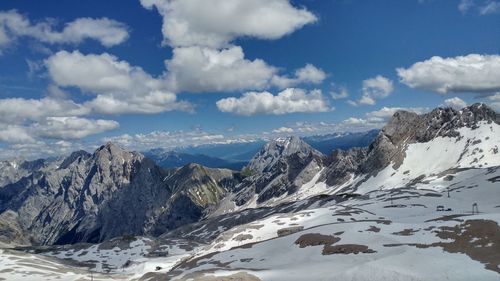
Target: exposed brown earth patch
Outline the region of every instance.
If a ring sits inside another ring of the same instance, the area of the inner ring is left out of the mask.
[[[472,259],[485,264],[485,268],[496,272],[500,274],[500,227],[495,221],[489,220],[468,220],[464,223],[451,227],[440,227],[439,230],[434,231],[439,238],[453,241],[451,242],[440,242],[427,245],[414,243],[408,244],[385,244],[384,247],[409,246],[413,246],[423,249],[433,247],[441,247],[445,251],[451,253],[464,253]]]
[[[453,215],[447,215],[443,216],[433,219],[425,221],[426,222],[444,221],[451,221],[462,222],[465,220],[459,219],[457,219],[457,218],[465,216],[470,216],[466,214],[455,214]]]
[[[366,230],[367,231],[376,233],[380,232],[381,229],[375,226],[369,226],[371,227]]]
[[[243,241],[252,239],[254,237],[250,234],[240,234],[234,238],[234,240],[239,241]]]
[[[300,248],[303,248],[311,246],[325,245],[331,245],[341,240],[339,238],[332,235],[325,235],[317,233],[308,233],[299,237],[295,242],[295,244],[299,245]]]
[[[302,226],[292,226],[294,227],[290,227],[281,229],[280,228],[277,232],[278,237],[280,237],[288,235],[302,231],[305,228]]]
[[[409,229],[405,229],[403,230],[398,232],[394,232],[391,234],[395,235],[406,236],[410,236],[419,231],[420,230]]]
[[[323,255],[340,254],[349,254],[370,253],[375,253],[377,252],[365,245],[351,244],[346,244],[342,245],[328,245],[324,247],[322,253]]]

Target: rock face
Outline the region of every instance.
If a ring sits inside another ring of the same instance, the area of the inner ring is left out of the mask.
[[[360,172],[360,165],[366,158],[368,152],[368,148],[364,147],[362,148],[352,148],[346,151],[344,150],[335,150],[326,160],[326,167],[323,171],[319,181],[325,182],[329,186],[333,186],[341,184],[345,182],[350,179],[352,175]]]
[[[397,166],[401,163],[405,156],[404,152],[408,144],[418,142],[420,143],[427,142],[437,137],[459,137],[458,128],[466,127],[474,129],[480,121],[494,122],[500,125],[500,115],[490,108],[483,104],[478,103],[464,108],[461,110],[457,110],[450,108],[439,108],[435,109],[429,113],[421,115],[409,112],[401,111],[396,112],[390,121],[380,132],[378,136],[369,148],[367,158],[361,166],[361,172],[368,173],[373,173],[387,166],[392,162]]]
[[[310,181],[322,168],[324,156],[303,141],[297,137],[288,137],[286,138],[279,138],[268,143],[257,153],[247,166],[246,170],[251,172],[253,175],[243,180],[243,182],[236,187],[237,193],[234,198],[234,202],[239,206],[248,202],[256,196],[256,202],[261,203],[273,198],[293,193],[304,184]]]
[[[12,183],[17,181],[21,178],[28,175],[33,172],[37,170],[43,169],[48,167],[56,161],[49,161],[42,159],[32,161],[28,161],[22,158],[18,158],[10,161],[0,161],[0,188],[4,186]]]
[[[183,224],[197,221],[204,215],[204,211],[219,200],[234,185],[232,172],[226,170],[220,171],[190,166],[168,172],[159,167],[139,153],[126,151],[109,142],[91,154],[80,151],[72,154],[61,163],[58,168],[44,171],[36,171],[5,187],[0,190],[0,224],[14,226],[11,231],[4,231],[4,239],[16,239],[20,242],[30,241],[35,244],[59,244],[81,242],[96,242],[126,234],[158,234]],[[20,239],[19,231],[25,235]]]

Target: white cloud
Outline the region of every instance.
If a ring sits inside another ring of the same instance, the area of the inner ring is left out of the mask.
[[[415,63],[410,68],[398,68],[397,72],[400,78],[401,82],[412,88],[437,92],[441,94],[466,92],[481,93],[492,93],[500,91],[500,81],[499,77],[500,69],[500,55],[489,55],[469,54],[471,55],[446,58],[436,56],[424,61]]]
[[[279,128],[274,130],[271,132],[278,134],[290,134],[294,133],[294,129],[287,127],[281,127]]]
[[[320,90],[314,90],[307,93],[304,89],[289,88],[275,95],[268,92],[250,92],[244,93],[240,98],[232,97],[219,100],[216,104],[220,111],[240,115],[248,116],[262,114],[271,114],[278,115],[302,112],[302,113],[313,112],[324,112],[332,110],[323,96]]]
[[[338,90],[340,91],[331,91],[330,94],[332,98],[333,99],[335,100],[348,98],[349,97],[349,93],[346,88],[343,88],[343,87]]]
[[[170,90],[176,92],[222,92],[266,89],[274,85],[283,88],[293,87],[303,83],[320,84],[326,77],[324,71],[310,64],[296,71],[294,77],[282,76],[278,75],[278,68],[270,65],[260,59],[250,60],[246,58],[242,48],[231,43],[236,39],[242,37],[250,37],[262,39],[278,39],[298,29],[307,24],[315,22],[317,18],[304,8],[294,7],[289,0],[234,0],[230,1],[222,0],[141,0],[141,4],[148,9],[156,8],[163,17],[163,28],[164,44],[173,47],[173,57],[165,62],[167,70],[166,75]]]
[[[474,4],[474,0],[462,0],[459,2],[458,9],[463,13],[467,13],[470,9],[474,7],[475,3]]]
[[[368,123],[369,122],[365,119],[359,118],[351,117],[344,120],[343,123],[349,125],[364,125]]]
[[[307,24],[315,22],[317,18],[304,8],[296,8],[287,0],[234,0],[230,1],[224,0],[141,0],[142,6],[148,9],[156,8],[163,17],[163,25],[162,30],[164,38],[164,43],[174,47],[201,46],[216,48],[224,47],[237,37],[252,37],[264,39],[277,39],[291,33]]]
[[[444,102],[446,106],[448,106],[457,109],[461,109],[467,106],[467,103],[463,100],[457,97],[453,97],[453,98],[446,99]]]
[[[258,137],[254,135],[249,135],[227,136],[220,134],[207,132],[200,130],[193,130],[191,131],[156,131],[145,134],[136,134],[132,135],[128,134],[112,137],[108,137],[101,140],[103,142],[111,141],[129,149],[143,151],[148,149],[161,147],[167,149],[172,149],[177,147],[192,146],[207,144],[238,143],[255,141]]]
[[[500,12],[500,1],[486,0],[461,0],[458,5],[458,9],[464,14],[472,10],[477,11],[478,14],[482,15],[486,15],[498,13]]]
[[[386,98],[388,96],[392,93],[394,89],[393,82],[389,79],[380,75],[363,81],[362,90],[363,94],[361,98],[355,101],[351,100],[348,103],[355,106],[364,105],[376,105],[376,99]]]
[[[31,143],[35,142],[35,140],[27,131],[25,127],[9,125],[4,128],[0,128],[0,141],[12,143]]]
[[[488,101],[488,104],[492,107],[497,111],[500,111],[500,93],[495,93],[497,94],[493,95],[487,97]]]
[[[101,18],[97,19],[91,18],[79,18],[71,22],[67,23],[62,31],[55,31],[54,20],[45,19],[33,25],[28,18],[14,10],[9,11],[0,11],[0,48],[7,46],[20,37],[31,37],[43,43],[54,44],[77,44],[82,42],[87,39],[95,40],[107,47],[117,45],[128,39],[128,28],[125,24],[106,18]]]
[[[242,48],[238,46],[232,46],[225,49],[218,50],[194,46],[193,47],[177,48],[173,50],[173,59],[165,61],[168,72],[167,79],[172,90],[177,91],[200,92],[220,92],[241,90],[248,89],[262,89],[268,87],[270,80],[277,72],[276,68],[267,64],[263,60],[258,59],[251,61],[244,58],[244,54]]]
[[[94,151],[99,145],[78,142],[78,141],[47,141],[49,142],[36,140],[32,142],[16,142],[10,145],[1,151],[0,159],[10,159],[21,156],[25,157],[28,159],[37,159],[42,158],[63,156],[68,155],[72,152],[78,150]]]
[[[479,13],[482,15],[495,14],[500,12],[500,2],[496,1],[490,1],[486,3],[483,6],[479,7]]]
[[[295,76],[292,78],[285,76],[274,76],[272,80],[273,84],[281,88],[287,88],[296,86],[303,83],[319,84],[323,82],[326,78],[326,73],[322,70],[311,64],[307,64],[302,68],[295,70]]]
[[[34,99],[14,98],[0,99],[0,123],[14,123],[19,124],[28,121],[38,121],[50,116],[60,116],[69,115],[78,116],[87,114],[90,112],[86,108],[69,100],[58,99],[48,97],[40,99]]]
[[[131,66],[128,62],[119,60],[114,56],[106,53],[99,55],[91,54],[85,55],[77,51],[72,52],[60,51],[45,61],[50,77],[57,86],[64,87],[76,87],[83,91],[95,94],[96,98],[85,103],[84,106],[94,112],[105,114],[116,114],[137,113],[150,114],[176,110],[182,110],[187,111],[192,110],[192,106],[186,102],[177,102],[176,95],[168,90],[164,77],[154,78],[139,67]]]
[[[118,122],[110,120],[93,120],[84,118],[72,117],[49,117],[40,123],[36,123],[33,125],[33,129],[38,136],[46,138],[61,139],[67,140],[70,139],[80,139],[92,135],[108,131],[113,130],[119,127]]]

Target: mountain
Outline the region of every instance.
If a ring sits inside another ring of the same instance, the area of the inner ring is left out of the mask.
[[[89,268],[96,279],[155,280],[497,280],[500,275],[500,211],[498,199],[500,194],[500,115],[483,104],[475,104],[459,110],[439,108],[422,115],[400,111],[382,128],[369,146],[335,150],[325,156],[298,137],[279,138],[269,142],[258,151],[241,173],[191,164],[175,169],[162,169],[140,154],[124,151],[110,143],[92,154],[78,152],[60,162],[58,169],[42,169],[0,189],[1,207],[7,206],[0,216],[0,236],[19,239],[44,236],[59,224],[82,221],[79,231],[67,235],[78,239],[65,241],[100,241],[96,244],[51,245],[58,239],[48,240],[47,245],[11,248],[0,247],[0,277],[23,279],[27,272],[36,279],[65,280],[89,279]],[[83,196],[76,188],[87,188],[85,182],[90,177],[90,189],[110,194],[108,201],[89,195],[92,200],[78,199],[87,208],[80,212],[83,218],[73,215],[74,210],[63,205]],[[89,240],[87,230],[95,229],[94,225],[100,226],[99,239]],[[38,216],[31,216],[25,210],[39,206],[37,212]],[[98,167],[91,177],[87,171],[94,166]],[[46,219],[47,208],[52,210],[51,220]],[[54,185],[64,193],[55,196]],[[88,210],[94,210],[95,216],[88,215]],[[60,213],[54,208],[66,208]],[[73,178],[82,184],[72,183]]]
[[[438,108],[426,114],[418,115],[414,113],[401,111],[395,113],[393,117],[389,122],[379,133],[377,137],[366,151],[366,157],[358,155],[351,164],[352,178],[357,177],[357,180],[346,186],[345,190],[355,191],[394,188],[414,185],[443,174],[452,173],[457,169],[482,168],[500,165],[500,157],[498,153],[500,145],[498,137],[500,133],[500,118],[498,113],[483,104],[475,104],[460,110],[449,108]],[[325,171],[323,178],[336,178],[338,168],[331,167]],[[339,161],[345,161],[345,157],[341,157],[333,161],[331,165],[337,165]],[[346,158],[353,154],[357,154],[356,149],[351,149],[346,154]]]
[[[198,165],[191,165],[169,172],[161,168],[141,154],[124,150],[110,142],[98,149],[92,154],[82,151],[75,152],[63,161],[58,168],[38,171],[0,189],[0,224],[12,226],[11,237],[8,230],[3,231],[5,240],[17,239],[21,243],[46,244],[60,244],[80,242],[95,242],[126,234],[160,234],[181,225],[198,220],[204,215],[204,211],[219,200],[235,183],[232,171],[206,169]]]
[[[53,164],[53,161],[42,159],[31,161],[26,160],[22,158],[19,158],[8,161],[0,161],[0,188],[8,184],[15,182],[21,178],[37,170],[41,169],[46,168],[51,164]]]
[[[226,208],[231,208],[235,205],[238,209],[257,205],[278,197],[286,196],[294,193],[303,185],[308,182],[320,171],[323,159],[323,155],[319,152],[311,147],[298,137],[292,136],[293,137],[279,138],[269,142],[254,156],[244,170],[249,176],[243,180],[240,184],[235,187],[235,193],[230,195],[221,202],[219,212],[227,212]]]
[[[346,150],[355,147],[365,147],[369,146],[378,135],[379,130],[374,129],[366,132],[344,133],[336,133],[332,134],[311,136],[303,137],[304,142],[308,143],[311,146],[322,153],[327,155],[331,153],[333,150],[340,149]]]
[[[160,166],[164,168],[175,168],[183,166],[192,163],[200,164],[206,167],[217,168],[225,168],[235,170],[241,170],[245,166],[247,162],[237,162],[226,160],[219,158],[205,155],[201,154],[191,154],[174,151],[165,150],[160,148],[156,148],[144,152],[144,155],[148,158],[156,162]]]
[[[204,155],[221,159],[231,162],[248,162],[262,147],[267,142],[258,140],[256,141],[235,143],[202,145],[196,146],[192,146],[181,148],[177,148],[175,151],[179,153],[184,153],[194,155]]]

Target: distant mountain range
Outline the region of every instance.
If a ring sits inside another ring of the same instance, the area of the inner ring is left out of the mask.
[[[224,144],[202,145],[201,146],[180,148],[175,150],[167,150],[160,148],[152,149],[142,153],[162,167],[167,168],[171,168],[180,167],[190,163],[197,163],[204,166],[214,168],[225,168],[235,170],[241,170],[266,143],[263,141],[253,141],[255,142]],[[303,141],[311,146],[315,149],[324,154],[329,154],[336,149],[349,149],[355,147],[364,147],[369,145],[378,134],[378,130],[372,130],[367,132],[347,133],[339,133],[302,137]]]
[[[233,170],[240,170],[248,163],[245,161],[227,160],[220,158],[215,157],[202,154],[191,154],[158,148],[144,152],[144,155],[149,158],[156,162],[160,166],[166,168],[174,168],[183,166],[190,163],[197,163],[204,166],[214,168],[225,168]]]

